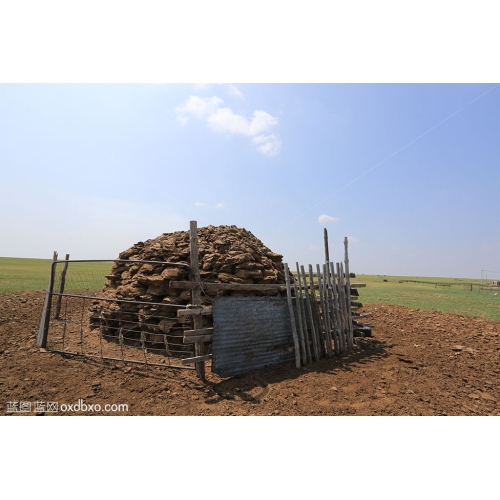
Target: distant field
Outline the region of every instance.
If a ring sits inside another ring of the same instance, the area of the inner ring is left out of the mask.
[[[363,275],[358,274],[352,282],[365,282],[368,287],[359,289],[360,301],[365,304],[375,304],[380,303],[401,305],[417,309],[447,312],[481,317],[500,322],[500,289],[481,290],[478,280],[450,278]],[[46,290],[50,270],[51,261],[47,259],[0,258],[0,292],[39,290]],[[105,284],[105,274],[109,274],[112,263],[101,262],[99,263],[70,263],[67,278],[66,291],[76,290],[80,291],[101,289]],[[61,264],[57,271],[63,270]]]
[[[450,278],[385,276],[364,275],[358,274],[352,282],[366,282],[368,287],[359,289],[360,301],[365,304],[374,304],[381,303],[402,305],[416,309],[437,311],[482,317],[491,320],[500,321],[500,289],[480,289],[479,280]]]
[[[47,288],[51,265],[51,259],[45,259],[9,258],[4,257],[0,257],[0,292],[43,290]],[[105,282],[105,275],[109,273],[112,263],[102,262],[96,263],[70,263],[67,276],[67,285],[66,290],[94,290],[102,288]],[[61,271],[63,266],[58,264],[57,271]]]

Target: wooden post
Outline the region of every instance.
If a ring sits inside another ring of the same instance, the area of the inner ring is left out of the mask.
[[[342,330],[344,343],[344,347],[348,348],[348,325],[347,312],[345,292],[344,279],[344,272],[342,263],[336,263],[339,287],[340,308],[342,320]]]
[[[66,275],[68,266],[69,254],[66,254],[65,258],[65,262],[61,275],[61,279],[60,281],[59,292],[57,293],[62,294],[57,296],[56,305],[54,315],[54,319],[59,319],[61,307],[62,297],[62,295],[64,292]]]
[[[349,348],[353,348],[353,325],[351,303],[351,293],[349,265],[348,250],[348,237],[344,237],[345,257],[344,261],[345,265],[346,289],[347,308],[348,320],[349,331],[348,342]]]
[[[298,288],[295,280],[293,284],[294,289],[294,293],[296,302],[296,307],[298,319],[299,328],[298,330],[301,349],[302,365],[308,363],[306,350],[305,345],[305,339],[303,327],[303,319],[302,306],[301,293]]]
[[[345,350],[343,336],[342,331],[342,327],[341,308],[339,290],[337,286],[335,272],[334,263],[330,261],[330,267],[332,288],[334,304],[335,318],[336,318],[337,334],[339,345],[339,351],[342,352]]]
[[[330,269],[329,264],[323,264],[323,272],[325,291],[325,295],[327,303],[327,307],[329,320],[329,324],[331,329],[331,334],[334,344],[334,349],[337,354],[339,351],[339,345],[337,332],[336,328],[335,309],[333,295],[333,290],[332,286]]]
[[[305,288],[304,289],[306,300],[306,305],[310,320],[311,332],[312,341],[313,345],[314,356],[316,361],[319,361],[320,357],[319,352],[319,348],[315,326],[315,322],[313,314],[312,303],[313,298],[309,295],[309,291],[307,285],[307,281],[304,266],[300,266]]]
[[[311,285],[310,290],[312,302],[313,315],[315,319],[315,325],[317,341],[319,348],[319,354],[321,358],[325,353],[325,338],[320,319],[320,314],[318,300],[314,286],[314,280],[313,269],[311,264],[309,264],[309,277]]]
[[[325,256],[325,261],[327,264],[330,260],[329,255],[328,233],[326,228],[324,228],[324,238]]]
[[[310,363],[312,362],[312,357],[310,347],[309,337],[307,328],[306,311],[306,303],[304,298],[303,300],[302,291],[301,276],[298,261],[296,264],[298,280],[299,284],[298,283],[299,292],[301,303],[301,309],[303,313],[303,318],[302,316],[303,324],[304,339],[305,345],[307,358],[307,362]]]
[[[197,221],[190,221],[190,260],[191,274],[190,278],[193,283],[191,294],[192,305],[201,307],[201,299],[200,274],[199,267],[198,244]],[[205,381],[205,362],[203,361],[195,363],[195,366],[197,375],[201,380]],[[201,315],[193,315],[193,330],[201,329],[203,320]],[[204,346],[203,342],[195,342],[195,357],[204,355]]]
[[[321,271],[320,266],[318,263],[316,266],[317,270],[319,289],[323,320],[325,340],[327,356],[331,358],[333,354],[332,349],[332,341],[330,327],[328,305],[326,294],[326,290],[324,284],[326,284],[326,278],[323,274],[323,281],[321,277]]]
[[[294,341],[295,355],[296,367],[301,368],[300,351],[299,341],[298,337],[292,300],[290,282],[289,271],[287,263],[284,263],[285,273],[285,278],[287,290],[287,299],[290,315],[292,329],[292,333]]]
[[[40,347],[45,348],[46,346],[48,334],[50,319],[51,308],[54,283],[55,270],[56,262],[58,257],[58,253],[54,250],[49,279],[47,287],[45,299],[42,314],[39,330],[37,338],[37,345]]]

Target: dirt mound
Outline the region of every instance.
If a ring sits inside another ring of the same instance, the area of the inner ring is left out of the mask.
[[[113,267],[103,291],[103,297],[162,304],[162,306],[127,303],[96,302],[92,308],[91,326],[104,328],[104,332],[113,335],[126,323],[128,332],[157,334],[177,331],[180,336],[183,325],[177,317],[175,306],[191,304],[191,291],[171,288],[170,281],[186,281],[190,279],[190,234],[188,230],[171,233],[165,233],[156,238],[137,243],[119,254],[119,258],[130,262],[117,262]],[[273,252],[248,230],[234,226],[209,226],[198,229],[198,250],[201,282],[252,284],[285,284],[285,279],[282,255]],[[243,296],[281,295],[287,292],[269,291],[206,291],[202,289],[201,302],[205,305],[211,304],[214,298],[222,295]],[[211,326],[211,318],[204,318],[204,326]],[[179,264],[172,266],[159,261]],[[136,261],[153,261],[148,264]]]

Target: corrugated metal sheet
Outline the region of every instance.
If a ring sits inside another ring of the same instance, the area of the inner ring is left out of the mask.
[[[212,349],[212,371],[223,377],[233,376],[269,366],[294,361],[293,340],[289,311],[286,298],[280,297],[220,297],[213,302],[213,319],[214,325]]]

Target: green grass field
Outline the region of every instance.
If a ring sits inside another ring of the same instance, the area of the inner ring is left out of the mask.
[[[11,258],[0,257],[0,292],[24,291],[37,290],[45,290],[47,287],[51,266],[51,259],[45,259]],[[96,263],[70,263],[68,269],[66,290],[96,290],[102,288],[105,282],[105,275],[109,273],[113,263],[105,262],[98,262]],[[63,270],[63,265],[59,264],[56,269],[58,273]]]
[[[360,301],[365,304],[397,304],[417,309],[438,311],[476,316],[500,322],[500,289],[480,290],[478,280],[450,278],[415,277],[362,275],[358,274],[351,282],[363,282],[367,284],[366,288],[359,289]],[[51,261],[47,259],[0,258],[0,292],[39,290],[46,290],[50,270]],[[96,263],[70,263],[67,276],[66,291],[98,290],[104,286],[106,274],[109,274],[112,264],[107,262]],[[62,271],[62,265],[58,265],[58,271]]]
[[[367,284],[366,288],[359,289],[360,301],[365,304],[397,304],[417,309],[437,311],[482,317],[491,320],[500,321],[500,288],[480,289],[478,280],[450,278],[384,276],[364,275],[358,274],[351,282],[363,282]]]

